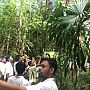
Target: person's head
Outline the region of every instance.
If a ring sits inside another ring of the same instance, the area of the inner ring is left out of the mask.
[[[18,62],[16,65],[16,70],[18,74],[18,75],[22,75],[24,73],[26,66],[24,62]]]
[[[15,61],[14,60],[12,56],[9,56],[9,61],[11,62]]]
[[[47,79],[48,78],[53,77],[57,69],[57,63],[55,59],[53,58],[41,58],[41,67],[39,71],[40,78],[41,76],[43,80]]]
[[[21,58],[21,56],[20,55],[16,55],[15,60],[17,62],[22,61]]]
[[[3,56],[2,58],[2,62],[5,63],[8,61],[8,57],[7,56]]]

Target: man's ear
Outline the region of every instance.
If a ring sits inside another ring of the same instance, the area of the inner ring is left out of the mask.
[[[54,68],[50,68],[50,73],[53,73],[54,72]]]

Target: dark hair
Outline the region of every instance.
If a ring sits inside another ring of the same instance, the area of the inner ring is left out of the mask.
[[[10,57],[6,55],[2,57],[2,59],[5,58],[7,62],[8,61],[10,60],[8,60],[9,58]]]
[[[16,55],[15,60],[15,61],[19,61],[20,57],[20,55]]]
[[[55,58],[41,58],[41,62],[44,61],[48,61],[49,64],[51,68],[54,68],[54,73],[53,73],[54,75],[57,69],[57,62]]]
[[[26,66],[24,62],[18,62],[16,65],[16,70],[18,74],[19,75],[23,74],[25,70]]]

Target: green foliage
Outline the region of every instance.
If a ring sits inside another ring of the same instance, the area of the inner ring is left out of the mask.
[[[54,9],[52,16],[51,14],[48,20],[48,31],[50,32],[49,39],[54,41],[55,48],[59,53],[59,64],[58,62],[59,70],[57,74],[59,73],[60,74],[56,76],[60,78],[57,81],[58,85],[61,86],[59,85],[64,86],[60,88],[62,90],[66,88],[66,90],[70,90],[68,82],[71,83],[72,83],[73,90],[76,90],[77,86],[77,77],[78,66],[81,71],[81,69],[86,72],[85,65],[86,58],[90,53],[90,47],[88,46],[90,42],[89,39],[90,38],[89,33],[89,29],[88,29],[90,26],[84,23],[88,22],[90,17],[89,14],[89,9],[90,7],[87,8],[88,0],[75,0],[75,2],[72,2],[74,3],[67,6],[63,7],[63,4],[60,3],[58,7],[59,7],[57,10],[57,6],[55,10]],[[70,75],[72,78],[72,82],[66,81],[68,80],[69,64],[71,61],[72,63],[72,68],[71,66],[72,72],[72,74]],[[61,66],[62,64],[62,67],[60,67]],[[76,80],[74,80],[75,78]],[[81,39],[83,40],[80,40]]]
[[[86,0],[74,0],[76,1],[72,3],[74,4],[67,5],[63,5],[65,4],[61,3],[62,0],[56,0],[54,7],[51,2],[45,2],[45,0],[38,1],[38,3],[35,3],[34,0],[18,0],[18,3],[17,0],[0,0],[2,1],[2,5],[0,7],[0,53],[3,54],[3,53],[8,54],[13,54],[15,55],[19,53],[22,53],[23,50],[25,50],[29,53],[27,54],[36,53],[42,54],[45,50],[49,51],[47,50],[58,52],[58,59],[57,57],[58,65],[58,69],[56,75],[57,84],[60,90],[76,90],[76,89],[80,90],[80,85],[81,83],[77,71],[83,69],[85,72],[86,70],[84,66],[86,58],[87,56],[89,61],[90,53],[90,27],[89,23],[90,21],[90,1]],[[69,68],[69,63],[72,62],[71,66],[73,67]],[[87,83],[86,80],[85,83]],[[82,40],[79,39],[84,39]]]
[[[48,19],[49,12],[51,12],[50,9],[48,11],[45,4],[41,1],[36,4],[34,1],[35,0],[27,0],[27,2],[23,0],[18,1],[14,0],[8,0],[7,2],[2,0],[2,5],[0,9],[0,40],[1,40],[0,43],[0,47],[1,53],[6,53],[15,54],[22,53],[22,52],[25,48],[29,54],[32,50],[36,52],[34,53],[42,53],[45,48],[49,48],[48,33],[46,29],[47,21],[46,19]],[[48,7],[49,9],[49,6]]]
[[[62,12],[60,13],[59,14],[58,19],[55,15],[58,15],[58,14],[55,14],[55,12],[58,10],[56,10],[48,22],[52,23],[48,25],[51,25],[48,28],[50,32],[50,41],[53,37],[53,40],[58,48],[59,52],[62,54],[66,53],[66,56],[68,56],[68,61],[73,59],[74,61],[80,63],[78,64],[80,68],[81,67],[82,67],[81,63],[84,62],[85,62],[84,56],[85,58],[84,53],[85,53],[84,48],[81,43],[80,38],[81,37],[85,38],[86,36],[86,32],[87,34],[86,28],[82,27],[84,26],[84,22],[89,19],[88,9],[87,11],[85,11],[85,6],[87,5],[88,1],[89,0],[76,0],[74,3],[68,6],[67,5],[67,9],[66,6],[64,10],[64,8],[61,3],[60,6],[61,6],[58,11],[58,12],[62,10],[63,12],[63,15]],[[86,14],[83,12],[87,12],[87,14]],[[65,13],[66,10],[66,15]],[[63,7],[63,10],[62,9]],[[84,67],[84,64],[83,65]]]

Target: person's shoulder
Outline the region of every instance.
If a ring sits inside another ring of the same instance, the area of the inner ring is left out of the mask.
[[[7,66],[11,65],[11,63],[7,61],[6,64]]]
[[[4,63],[2,62],[0,62],[0,66],[1,68],[3,64],[4,67]]]
[[[7,81],[8,82],[10,82],[15,79],[15,76],[10,76]]]
[[[15,76],[11,76],[7,79],[11,79],[16,77]]]
[[[32,84],[28,81],[28,80],[23,77],[21,79],[20,77],[20,82],[22,82],[23,86],[28,86]]]
[[[47,81],[49,82],[44,82],[42,83],[42,87],[46,90],[58,90],[56,83],[53,81]]]
[[[37,89],[38,90],[58,90],[57,85],[52,83],[54,82],[52,81],[51,83],[50,81],[46,82],[42,81],[44,82],[37,83],[39,84],[32,85],[32,89],[35,90],[33,88]]]
[[[42,82],[44,86],[48,86],[48,87],[52,86],[56,86],[56,81],[55,83],[54,78],[48,78],[50,79],[46,79],[46,80]]]
[[[20,79],[24,82],[30,82],[28,80],[23,77],[25,76],[19,76]]]

